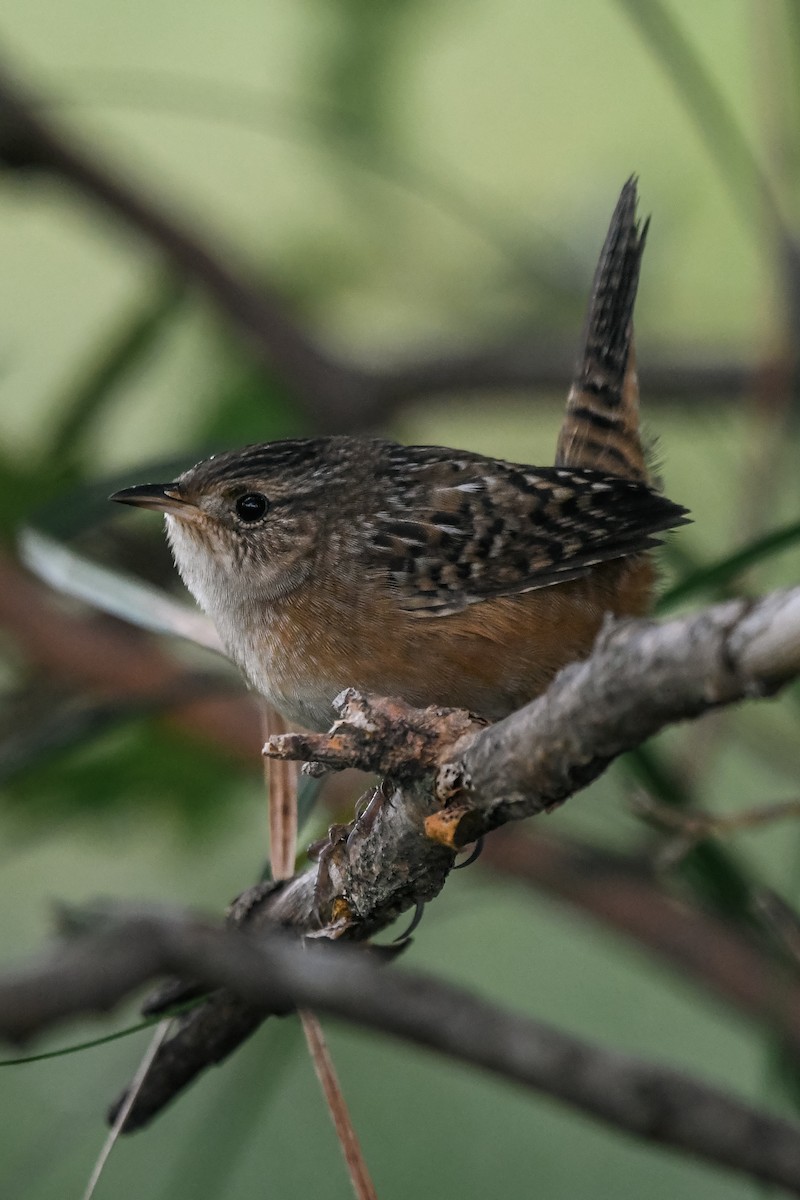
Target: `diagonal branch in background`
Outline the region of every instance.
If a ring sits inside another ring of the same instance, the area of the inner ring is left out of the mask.
[[[564,669],[542,697],[490,728],[462,713],[437,709],[416,710],[399,702],[367,699],[350,690],[338,700],[341,717],[329,735],[291,734],[272,739],[265,750],[274,756],[392,772],[349,826],[335,826],[317,865],[288,881],[280,890],[251,890],[234,908],[230,920],[257,935],[278,925],[332,939],[366,940],[408,908],[437,896],[454,864],[456,849],[504,823],[551,809],[597,777],[618,754],[637,745],[664,726],[749,697],[771,695],[800,673],[800,588],[772,594],[757,602],[733,601],[669,622],[632,621],[607,628],[589,659]],[[132,1109],[126,1130],[138,1128],[169,1102],[186,1083],[248,1036],[266,1014],[222,992],[182,1019]]]
[[[367,376],[323,353],[298,325],[286,315],[284,301],[265,284],[249,278],[243,267],[233,266],[207,244],[84,147],[42,110],[37,98],[18,83],[4,64],[0,64],[0,165],[19,171],[42,171],[68,183],[90,201],[101,206],[154,244],[182,276],[201,286],[249,343],[256,356],[271,368],[277,368],[288,385],[300,396],[307,412],[324,427],[333,411],[347,424],[362,407]]]
[[[487,837],[480,862],[498,875],[554,897],[607,928],[621,933],[707,991],[750,1017],[776,1023],[775,1034],[793,1057],[800,1060],[800,991],[795,974],[767,954],[755,935],[740,926],[698,909],[657,886],[652,867],[641,859],[545,832],[539,823],[530,835],[510,824]]]
[[[290,305],[274,286],[249,275],[242,264],[212,248],[210,243],[115,169],[45,112],[41,99],[33,90],[19,83],[10,69],[0,61],[0,165],[21,175],[39,171],[67,184],[86,200],[98,205],[154,246],[177,275],[196,284],[243,338],[259,362],[278,372],[318,431],[347,431],[382,419],[401,403],[435,394],[503,388],[561,388],[573,369],[573,341],[536,337],[526,331],[519,339],[475,350],[472,337],[465,347],[375,368],[348,362],[320,346],[289,313]],[[645,373],[650,398],[682,399],[713,396],[738,397],[754,372],[745,364],[710,358],[697,358],[690,353],[678,353],[672,360],[655,357]],[[779,362],[762,369],[783,376],[786,367]]]
[[[420,974],[382,970],[376,961],[343,946],[313,953],[277,929],[258,941],[183,913],[122,911],[77,915],[82,931],[51,953],[0,978],[0,1034],[19,1040],[70,1016],[109,1009],[141,983],[171,972],[193,975],[264,1011],[285,1011],[296,1006],[310,1006],[356,1024],[396,1036],[550,1096],[630,1134],[783,1187],[800,1196],[800,1127],[794,1122],[756,1108],[688,1074],[606,1050],[534,1020],[503,1010],[460,988]]]

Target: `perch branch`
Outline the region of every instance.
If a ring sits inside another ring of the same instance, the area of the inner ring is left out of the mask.
[[[543,696],[489,728],[464,727],[460,735],[453,729],[458,714],[436,709],[411,710],[395,701],[371,700],[349,690],[336,700],[340,717],[328,734],[286,735],[269,740],[264,752],[276,757],[302,759],[414,777],[436,768],[435,794],[445,805],[426,820],[428,836],[455,850],[504,823],[550,810],[599,776],[616,757],[640,744],[668,724],[697,717],[707,711],[751,697],[771,695],[800,672],[800,587],[774,593],[759,601],[735,600],[669,622],[637,621],[607,624],[587,661],[565,667]]]
[[[758,602],[732,601],[663,624],[647,621],[630,622],[605,630],[589,660],[564,669],[542,698],[490,728],[462,713],[438,709],[414,710],[396,700],[367,699],[350,690],[337,700],[340,717],[329,734],[288,734],[269,740],[267,752],[281,758],[298,758],[392,772],[350,825],[334,825],[318,863],[276,889],[251,889],[234,908],[229,919],[258,935],[280,924],[307,935],[360,941],[369,938],[410,907],[437,896],[454,864],[455,849],[497,826],[553,807],[597,777],[615,756],[638,744],[665,725],[750,696],[770,695],[800,672],[800,588],[773,594]],[[132,1111],[126,1129],[135,1129],[159,1110],[183,1085],[248,1035],[264,1016],[222,991],[186,1017],[170,1041]]]
[[[795,984],[785,979],[776,985],[775,967],[759,946],[751,944],[742,932],[667,896],[653,879],[633,872],[630,860],[613,861],[593,848],[577,846],[538,831],[535,838],[524,838],[504,829],[487,841],[481,863],[588,911],[594,918],[632,938],[691,976],[724,1000],[761,1019],[774,1017],[775,986],[781,987],[783,1029],[792,1046],[800,1049],[800,1004]],[[176,675],[176,665],[159,643],[122,624],[67,611],[45,588],[8,558],[0,557],[0,623],[30,659],[51,677],[64,679],[68,684],[122,699],[138,693],[145,701],[173,696],[165,708],[170,717],[188,736],[199,737],[243,761],[252,763],[258,738],[258,718],[251,700],[244,695],[207,696],[203,704],[188,704],[178,698],[189,694],[185,675]]]
[[[463,845],[475,836],[469,828],[477,820],[480,833],[509,821],[555,807],[602,773],[614,758],[638,745],[669,724],[697,717],[708,711],[749,698],[772,695],[800,673],[800,587],[773,593],[758,601],[732,600],[666,623],[639,621],[612,626],[598,638],[590,659],[565,669],[541,698],[482,733],[440,769],[438,788],[463,789],[464,828],[451,810],[441,825],[432,817],[428,833],[442,833],[449,844]]]

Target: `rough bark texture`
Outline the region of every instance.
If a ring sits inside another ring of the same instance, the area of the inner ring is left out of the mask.
[[[454,864],[456,850],[500,825],[547,810],[588,784],[620,753],[634,747],[666,725],[748,697],[770,695],[800,672],[800,588],[773,594],[758,602],[732,601],[664,624],[641,620],[607,628],[590,659],[565,669],[541,698],[490,728],[464,713],[438,709],[415,710],[401,703],[344,692],[337,702],[341,717],[328,734],[287,734],[271,739],[264,750],[277,757],[390,772],[349,825],[334,825],[317,863],[278,889],[253,888],[234,907],[229,920],[256,934],[280,925],[317,938],[363,941],[388,925],[403,911],[437,896]],[[231,1050],[243,1037],[227,1027],[241,1025],[246,1037],[258,1021],[251,1010],[240,1017],[233,997],[224,992],[186,1016],[161,1053],[181,1063],[174,1082],[160,1061],[144,1084],[124,1128],[129,1131],[142,1125],[204,1068]]]

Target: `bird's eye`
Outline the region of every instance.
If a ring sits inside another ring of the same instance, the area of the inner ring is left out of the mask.
[[[252,492],[238,497],[235,503],[235,510],[240,520],[246,523],[253,523],[260,520],[266,513],[268,508],[267,498],[262,493]]]

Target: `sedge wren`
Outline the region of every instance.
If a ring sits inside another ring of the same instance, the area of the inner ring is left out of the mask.
[[[167,534],[179,573],[253,687],[287,718],[313,730],[326,729],[334,718],[332,701],[344,687],[405,699],[410,704],[465,708],[494,721],[538,695],[564,665],[587,654],[605,616],[641,615],[649,606],[656,577],[649,553],[663,532],[686,521],[686,510],[661,496],[649,477],[639,433],[637,384],[632,345],[632,314],[646,229],[635,222],[636,186],[631,179],[619,198],[596,274],[581,356],[553,466],[540,468],[501,461],[468,452],[346,436],[295,439],[250,446],[203,460],[171,483],[136,486],[116,493],[112,500],[165,512]]]

